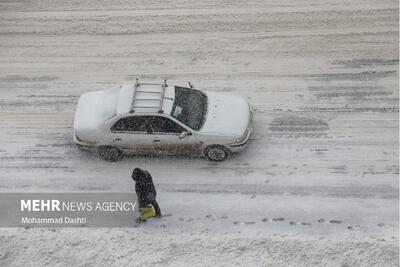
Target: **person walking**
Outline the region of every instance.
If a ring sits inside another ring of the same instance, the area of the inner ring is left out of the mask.
[[[152,177],[148,171],[139,168],[135,168],[132,173],[132,178],[135,182],[135,193],[136,191],[139,206],[140,216],[140,221],[145,221],[149,218],[154,217],[161,217],[161,213],[160,208],[156,200],[156,195],[157,195],[155,187],[153,181]]]

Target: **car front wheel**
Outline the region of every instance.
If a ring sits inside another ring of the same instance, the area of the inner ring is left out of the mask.
[[[98,147],[97,151],[101,158],[107,161],[114,162],[119,160],[122,158],[123,154],[121,150],[119,148],[111,146],[102,146]]]
[[[204,154],[209,160],[218,162],[223,161],[227,158],[229,154],[229,150],[223,146],[219,145],[213,145],[206,148],[205,147]]]

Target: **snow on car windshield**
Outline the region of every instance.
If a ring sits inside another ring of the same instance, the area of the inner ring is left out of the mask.
[[[199,130],[203,126],[204,122],[205,115],[207,110],[207,96],[203,93],[199,91],[187,88],[175,86],[175,100],[172,108],[171,115],[178,120],[189,127],[195,130]]]

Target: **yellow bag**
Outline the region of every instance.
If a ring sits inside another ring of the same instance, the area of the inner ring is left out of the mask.
[[[156,213],[153,207],[149,207],[147,208],[141,208],[140,211],[140,219],[143,221],[149,219],[147,218],[155,217],[156,215]]]

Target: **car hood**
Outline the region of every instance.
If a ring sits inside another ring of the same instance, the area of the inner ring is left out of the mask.
[[[240,137],[245,131],[248,125],[250,117],[250,109],[247,100],[242,97],[223,93],[205,92],[208,98],[208,106],[205,123],[199,132],[201,134],[212,134],[234,136]]]

